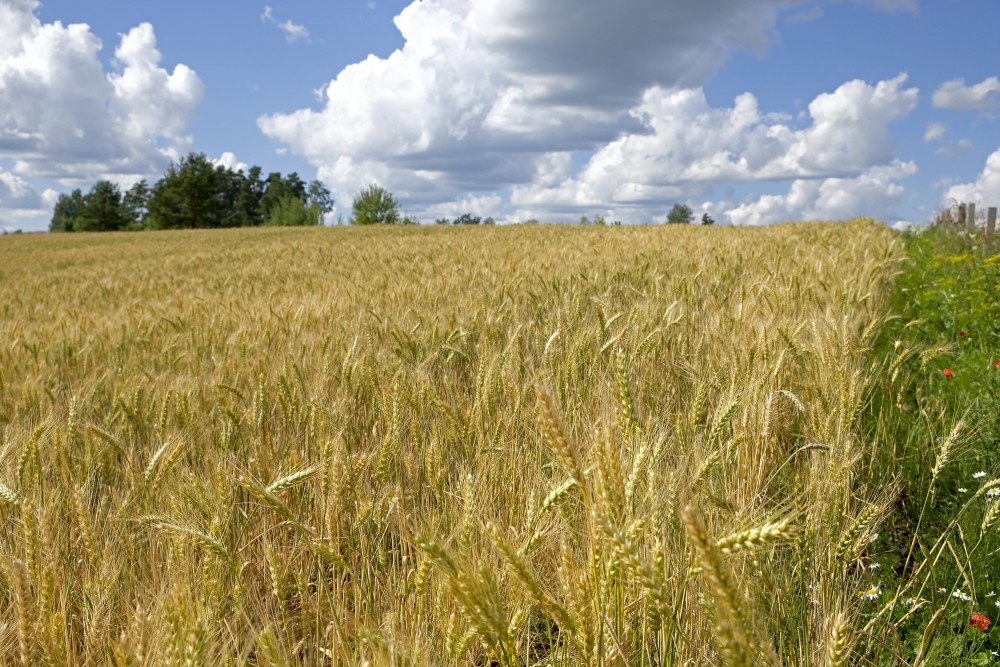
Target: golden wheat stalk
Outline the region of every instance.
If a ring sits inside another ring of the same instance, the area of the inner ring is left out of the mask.
[[[9,565],[9,579],[14,592],[16,615],[16,627],[20,662],[25,667],[29,667],[35,664],[32,656],[33,624],[34,611],[31,607],[29,574],[28,569],[24,562],[14,558]]]
[[[720,648],[727,664],[740,665],[756,664],[763,658],[765,664],[779,664],[769,640],[746,609],[731,573],[723,559],[721,551],[709,537],[700,510],[689,504],[681,513],[686,535],[694,547],[698,566],[706,581],[714,601],[713,611]]]
[[[938,454],[934,465],[932,469],[932,483],[937,480],[940,474],[950,461],[954,452],[954,448],[961,435],[964,431],[964,420],[958,420],[949,434],[942,442],[938,450]]]
[[[21,504],[22,500],[20,495],[5,484],[0,481],[0,500],[12,505],[16,506]]]
[[[508,565],[530,594],[544,611],[554,618],[561,628],[570,632],[574,632],[574,624],[566,608],[552,597],[543,585],[519,551],[512,546],[499,527],[490,521],[487,525],[487,532],[506,560]]]
[[[318,465],[314,465],[301,470],[287,475],[276,480],[266,487],[267,491],[272,494],[278,494],[299,484],[309,479],[322,468]]]
[[[758,527],[747,529],[719,539],[716,543],[717,548],[724,554],[729,554],[757,549],[777,542],[790,540],[795,537],[796,531],[791,528],[792,518],[785,518],[773,523],[766,523]]]
[[[824,662],[825,667],[843,667],[850,664],[850,656],[855,640],[855,636],[852,631],[849,614],[842,612],[828,618],[826,632]]]
[[[539,420],[546,440],[553,452],[568,471],[575,482],[582,489],[585,484],[584,470],[579,453],[566,434],[566,430],[553,405],[550,396],[540,388],[536,388],[536,392],[539,408]]]

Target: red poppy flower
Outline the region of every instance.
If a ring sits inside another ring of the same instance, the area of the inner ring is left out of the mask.
[[[1000,358],[999,358],[994,361],[994,367],[1000,369]]]
[[[968,624],[973,627],[983,632],[986,632],[991,624],[991,621],[985,616],[979,613],[973,613],[970,618]]]
[[[953,378],[954,374],[950,369],[946,368],[943,371],[944,376],[948,378]]]
[[[968,335],[967,334],[965,331],[959,331],[958,334],[960,337],[964,337]]]

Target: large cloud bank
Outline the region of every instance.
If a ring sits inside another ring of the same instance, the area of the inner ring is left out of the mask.
[[[947,206],[953,203],[963,203],[967,202],[976,203],[981,206],[994,206],[997,202],[997,198],[1000,193],[1000,147],[988,157],[982,170],[974,182],[953,185],[947,190],[943,204]]]
[[[896,161],[888,124],[907,115],[917,104],[917,89],[905,87],[906,75],[879,82],[850,81],[810,102],[806,126],[760,110],[753,94],[740,95],[730,108],[712,108],[700,87],[734,49],[763,52],[773,37],[779,10],[794,3],[775,0],[710,0],[694,4],[636,0],[585,7],[572,0],[424,0],[410,5],[395,19],[405,45],[384,59],[374,56],[345,68],[324,87],[321,107],[263,116],[257,123],[264,133],[309,160],[342,201],[374,180],[388,186],[419,211],[432,213],[467,205],[482,213],[541,218],[581,211],[607,214],[631,222],[651,221],[669,200],[709,197],[718,183],[789,180],[789,194],[718,206],[717,211],[735,223],[758,224],[797,215],[854,214],[850,204],[888,211],[900,195],[896,180],[912,174],[916,167]]]
[[[171,72],[161,67],[153,26],[143,23],[122,36],[114,53],[115,69],[106,73],[99,56],[103,45],[86,24],[42,23],[35,14],[38,4],[35,0],[0,0],[0,159],[0,216],[13,220],[32,217],[38,210],[51,208],[54,192],[36,193],[25,179],[36,177],[54,179],[66,185],[85,185],[101,177],[125,181],[160,172],[170,159],[188,150],[191,143],[184,131],[202,99],[205,87],[193,70],[180,63]]]

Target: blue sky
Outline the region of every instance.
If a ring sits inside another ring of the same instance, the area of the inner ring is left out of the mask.
[[[329,3],[229,0],[161,3],[117,0],[0,0],[0,228],[45,230],[57,195],[106,177],[125,187],[142,177],[154,182],[172,160],[194,150],[236,168],[247,165],[324,180],[338,200],[337,214],[348,216],[352,194],[374,181],[391,189],[410,214],[427,221],[468,211],[509,223],[529,219],[576,221],[582,214],[639,223],[660,222],[673,202],[682,201],[726,224],[766,224],[791,219],[841,219],[859,215],[920,224],[955,198],[995,206],[1000,200],[1000,60],[994,55],[1000,4],[991,0],[850,0],[818,2],[775,0],[702,0],[696,3],[631,0],[594,4],[575,0],[344,0]]]

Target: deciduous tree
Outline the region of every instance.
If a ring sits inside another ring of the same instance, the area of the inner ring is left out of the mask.
[[[694,217],[692,209],[686,204],[680,203],[676,203],[671,209],[667,217],[667,224],[690,224],[693,220]]]
[[[388,190],[376,184],[373,184],[355,196],[352,205],[353,216],[351,223],[357,225],[386,224],[395,224],[399,222],[399,208],[397,200]]]

